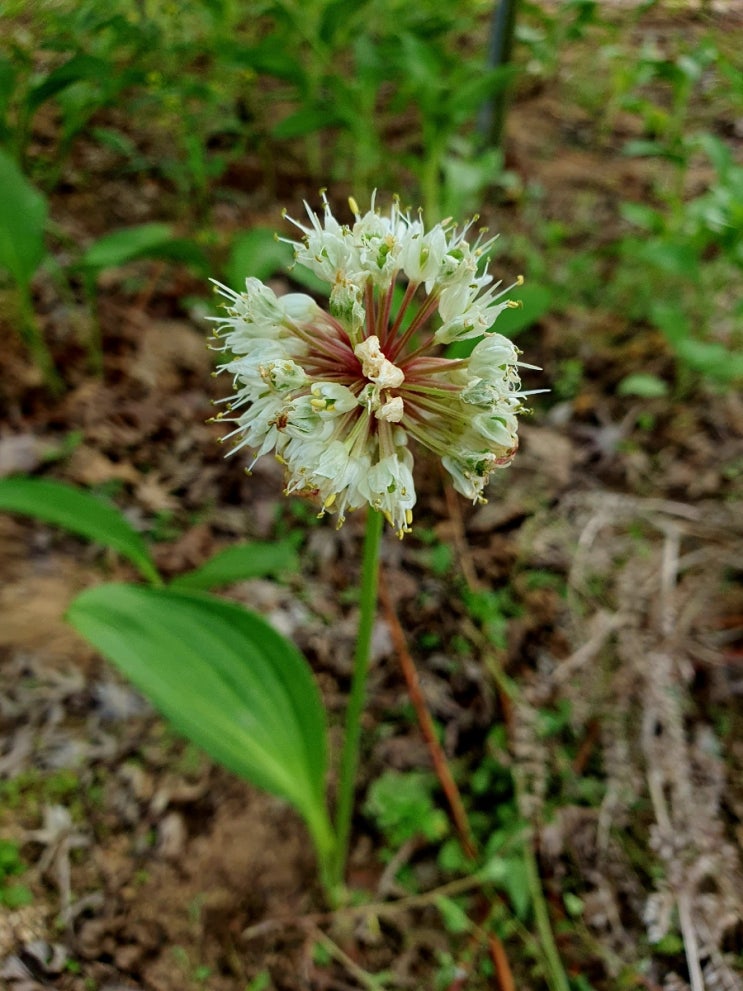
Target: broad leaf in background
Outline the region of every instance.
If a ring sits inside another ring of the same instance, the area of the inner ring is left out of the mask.
[[[44,235],[47,216],[47,206],[45,198],[26,178],[11,157],[0,148],[0,254],[0,267],[8,270],[15,281],[21,288],[26,289],[46,254]]]
[[[277,542],[255,542],[230,546],[215,555],[199,568],[177,577],[171,583],[171,587],[182,589],[205,590],[222,587],[251,578],[271,576],[298,569],[298,559],[293,546],[288,540]]]
[[[134,530],[116,507],[91,494],[57,481],[20,477],[0,478],[0,510],[24,514],[61,527],[71,532],[112,548],[131,561],[148,581],[159,584],[161,580],[141,535]]]
[[[55,96],[63,90],[85,79],[99,81],[111,72],[111,66],[101,59],[83,53],[79,53],[72,56],[69,60],[52,71],[41,82],[30,89],[26,99],[28,109],[32,115],[45,101]]]
[[[228,286],[239,292],[245,289],[245,277],[253,277],[264,281],[279,272],[285,272],[294,260],[294,253],[290,245],[277,239],[273,229],[256,227],[234,239],[225,270],[225,276]]]
[[[541,285],[527,283],[514,291],[511,297],[520,303],[519,307],[506,309],[499,316],[493,329],[511,339],[536,324],[541,317],[550,310],[552,303],[552,291]]]
[[[264,620],[237,605],[202,594],[121,584],[107,584],[85,591],[74,600],[67,614],[71,624],[111,661],[154,703],[179,731],[227,769],[293,805],[307,822],[322,865],[328,862],[334,841],[325,803],[327,760],[325,714],[310,669],[302,655]]]
[[[271,134],[276,140],[295,140],[326,128],[337,127],[343,124],[343,120],[334,110],[332,104],[305,108],[290,114],[273,127]]]
[[[246,277],[253,277],[264,281],[277,274],[287,274],[291,279],[309,291],[325,295],[328,285],[306,267],[294,264],[294,251],[289,243],[277,240],[274,229],[264,228],[255,228],[234,239],[224,271],[227,286],[238,292],[244,291]]]
[[[656,375],[649,373],[640,372],[631,374],[623,378],[618,384],[616,392],[621,396],[636,396],[647,399],[659,398],[667,396],[669,392],[667,383]]]
[[[209,265],[203,252],[194,242],[188,239],[174,237],[170,226],[162,223],[148,223],[118,230],[99,239],[87,249],[79,263],[82,268],[98,272],[104,269],[119,266],[141,258],[154,258],[180,262],[190,265],[202,274],[208,273]]]
[[[651,321],[661,330],[680,361],[693,370],[721,382],[732,382],[743,379],[743,355],[728,348],[721,341],[711,341],[695,338],[688,317],[676,303],[658,302],[651,307]]]

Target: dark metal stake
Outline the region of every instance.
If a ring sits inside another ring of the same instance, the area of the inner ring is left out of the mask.
[[[491,32],[487,56],[487,68],[499,68],[508,64],[511,57],[519,0],[500,0],[493,9]],[[503,86],[483,105],[479,113],[477,129],[483,145],[494,147],[500,147],[505,122],[508,96],[508,86]]]

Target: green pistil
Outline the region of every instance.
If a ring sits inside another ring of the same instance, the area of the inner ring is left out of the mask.
[[[390,245],[386,243],[382,243],[379,250],[377,258],[377,265],[380,270],[384,268],[385,261],[390,252]]]

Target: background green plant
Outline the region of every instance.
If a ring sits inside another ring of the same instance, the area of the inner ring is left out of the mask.
[[[327,735],[324,710],[307,662],[293,645],[252,612],[207,594],[204,590],[234,583],[245,578],[274,574],[297,562],[288,544],[231,546],[166,589],[144,541],[113,505],[93,495],[58,482],[22,477],[0,479],[0,510],[30,515],[110,548],[129,560],[150,584],[107,583],[86,590],[72,601],[66,618],[140,689],[177,729],[232,772],[291,803],[304,818],[316,848],[321,877],[329,889],[332,881],[331,864],[337,845],[326,807]]]
[[[0,905],[9,910],[17,909],[31,903],[33,899],[30,889],[17,879],[25,872],[26,867],[21,856],[18,844],[10,840],[0,839]]]
[[[606,307],[632,322],[638,333],[649,327],[661,332],[675,361],[675,381],[632,377],[621,384],[621,392],[651,397],[675,390],[686,393],[700,382],[731,389],[741,378],[740,302],[728,289],[741,278],[742,171],[726,136],[712,132],[700,106],[712,104],[717,119],[736,119],[743,105],[739,56],[727,38],[710,30],[635,46],[631,35],[651,3],[617,19],[592,0],[572,0],[552,8],[523,0],[518,9],[513,65],[490,70],[486,64],[492,4],[368,0],[350,7],[339,0],[262,0],[244,6],[223,0],[191,0],[179,5],[84,0],[80,3],[6,4],[0,21],[0,161],[5,186],[18,192],[0,205],[0,264],[18,291],[15,323],[52,387],[61,387],[34,306],[35,280],[60,267],[53,223],[55,192],[80,143],[99,148],[119,173],[158,177],[170,191],[153,223],[104,233],[104,245],[65,245],[64,279],[95,316],[95,290],[99,273],[134,259],[160,258],[204,272],[206,267],[238,285],[244,246],[243,234],[217,235],[212,226],[215,208],[239,195],[230,176],[249,154],[263,163],[261,181],[270,192],[277,157],[292,163],[314,185],[344,186],[361,201],[375,187],[398,190],[408,202],[422,203],[429,222],[447,214],[462,217],[487,200],[518,206],[529,236],[502,237],[495,250],[530,277],[524,295],[540,290],[553,313],[577,305]],[[483,107],[507,85],[517,93],[535,85],[549,85],[597,118],[591,141],[610,142],[616,121],[632,119],[637,136],[625,141],[624,153],[655,163],[651,201],[627,201],[622,208],[624,231],[609,244],[599,242],[595,226],[576,217],[572,231],[542,217],[538,191],[504,166],[503,150],[483,143],[476,123]],[[558,62],[581,45],[603,66],[588,88],[579,83],[587,67],[558,78]],[[88,348],[93,366],[101,367],[101,346],[94,318]],[[260,268],[282,270],[287,261],[284,249],[265,255]],[[34,134],[54,118],[53,138],[40,145]],[[541,305],[529,311],[528,329],[545,311]],[[701,169],[708,177],[705,189],[692,179]],[[14,209],[19,202],[30,222],[22,223]],[[16,258],[9,260],[7,243],[17,243]],[[119,258],[100,259],[117,246]]]

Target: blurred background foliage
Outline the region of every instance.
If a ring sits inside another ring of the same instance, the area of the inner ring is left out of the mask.
[[[421,206],[429,223],[450,215],[462,221],[476,210],[507,231],[494,249],[528,277],[523,310],[503,332],[523,332],[548,310],[566,315],[577,308],[600,309],[663,341],[674,360],[673,373],[628,368],[619,391],[648,398],[687,391],[699,382],[726,389],[742,378],[740,277],[743,264],[743,167],[740,156],[743,79],[737,47],[702,4],[697,14],[649,0],[619,7],[590,0],[535,2],[364,0],[350,5],[344,0],[185,0],[179,4],[149,0],[6,0],[0,20],[0,269],[13,322],[53,389],[63,388],[34,307],[34,282],[41,270],[95,311],[96,284],[102,271],[145,256],[187,266],[198,276],[266,275],[287,265],[287,250],[272,241],[275,212],[260,225],[244,195],[260,189],[263,214],[271,202],[297,211],[300,200],[327,185],[335,198],[352,193],[361,204],[375,188]],[[618,191],[609,218],[578,209],[569,223],[544,211],[545,190],[508,156],[508,137],[500,143],[492,112],[511,98],[509,129],[520,131],[519,101],[539,92],[552,94],[566,131],[583,122],[562,147],[543,151],[559,157],[573,146],[644,162],[645,187]],[[102,200],[88,231],[78,240],[57,223],[57,207],[71,188],[86,183]],[[125,178],[156,202],[126,223],[111,224],[104,179]],[[493,55],[494,26],[507,5],[513,13],[512,61],[501,65]],[[661,35],[642,27],[659,9],[680,13],[679,31]],[[247,233],[220,221],[225,203],[243,205]],[[94,321],[87,340],[92,366],[101,367],[100,336]]]

